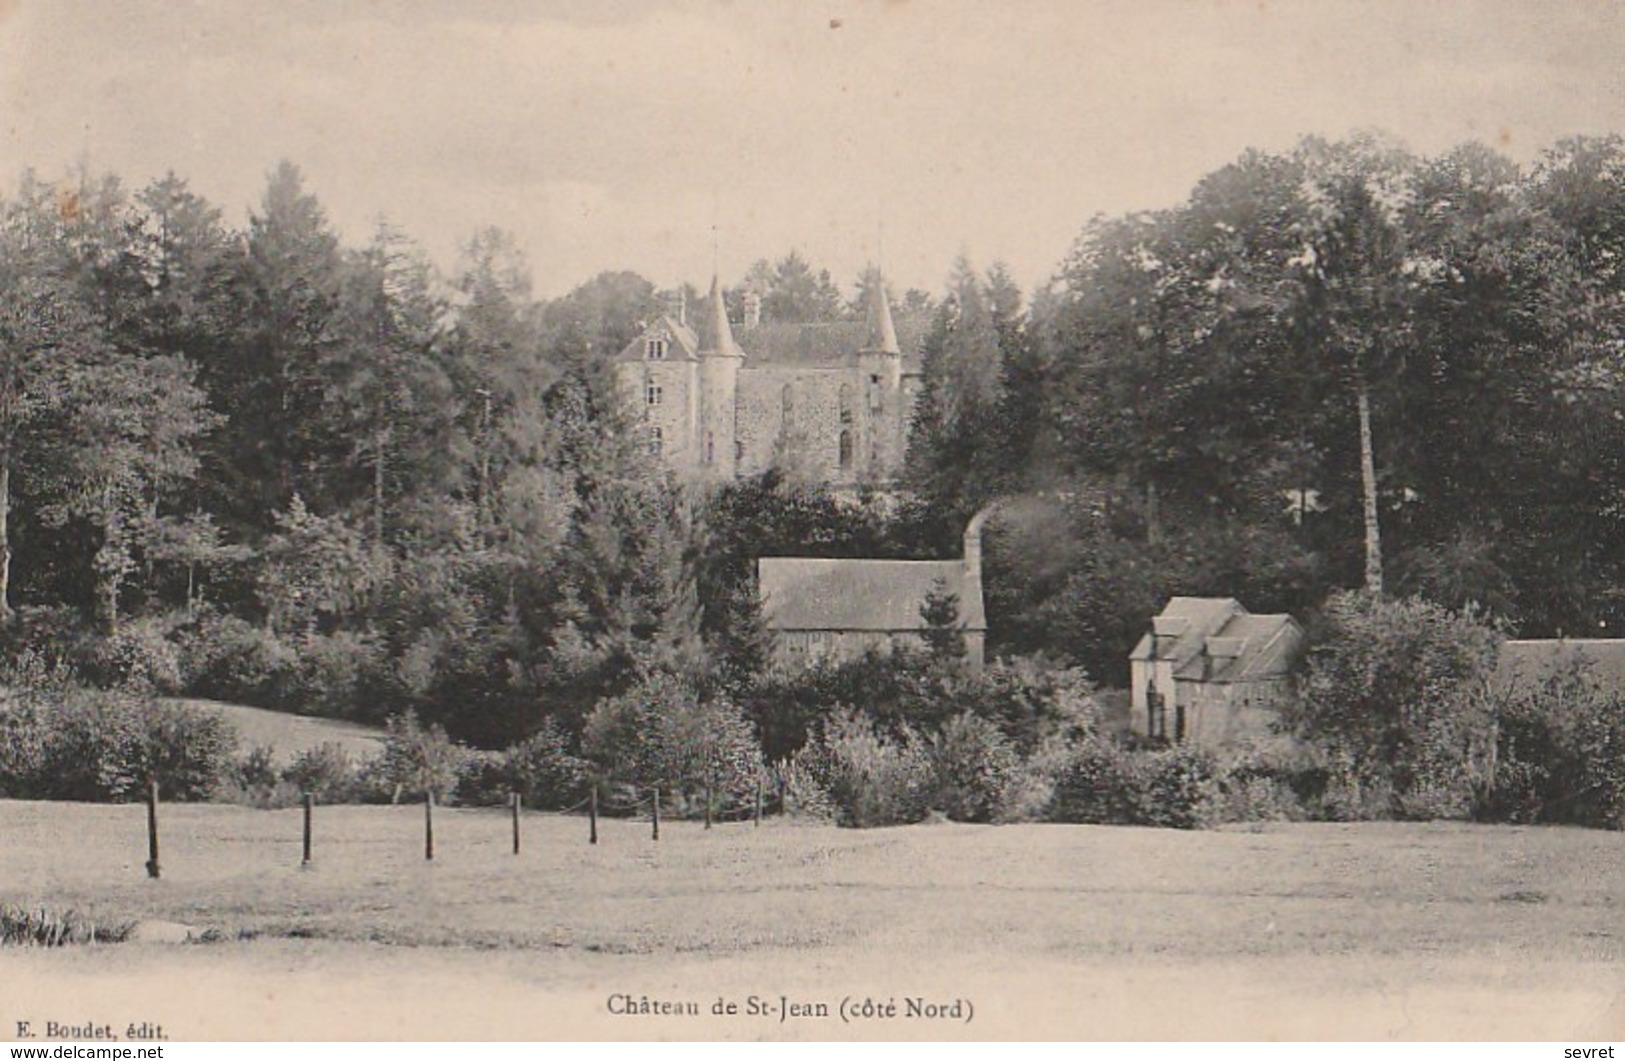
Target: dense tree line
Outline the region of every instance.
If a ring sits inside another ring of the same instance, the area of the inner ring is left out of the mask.
[[[1001,279],[957,272],[927,344],[927,380],[911,468],[917,487],[963,514],[1001,493],[1027,496],[1006,521],[989,586],[994,642],[1005,651],[1053,651],[1117,682],[1124,654],[1159,601],[1174,592],[1240,595],[1253,610],[1309,611],[1338,586],[1428,598],[1456,609],[1472,601],[1523,636],[1607,636],[1621,627],[1625,558],[1618,503],[1625,408],[1621,264],[1625,259],[1625,149],[1617,137],[1562,141],[1526,170],[1477,145],[1420,158],[1375,135],[1338,143],[1308,140],[1282,155],[1251,151],[1203,179],[1179,206],[1089,222],[1049,288],[1020,315],[1001,314]]]
[[[778,696],[749,573],[758,555],[955,556],[966,519],[996,499],[986,581],[993,651],[1081,666],[1103,684],[1121,684],[1127,648],[1170,593],[1234,594],[1252,609],[1309,612],[1341,586],[1480,607],[1525,635],[1609,631],[1621,625],[1625,264],[1625,147],[1617,138],[1564,141],[1526,171],[1476,145],[1424,159],[1374,137],[1242,155],[1168,209],[1090,221],[1051,285],[1026,297],[1003,267],[956,262],[940,296],[911,290],[894,302],[925,322],[919,395],[901,494],[867,488],[854,498],[773,475],[703,491],[664,476],[625,430],[608,363],[663,306],[663,294],[636,273],[604,273],[557,300],[536,299],[512,241],[494,229],[473,234],[449,274],[433,268],[405,236],[382,223],[362,247],[345,246],[293,165],[280,166],[242,229],[172,175],[136,191],[88,172],[54,185],[26,176],[0,206],[0,608],[9,649],[60,656],[88,676],[376,720],[408,709],[476,744],[503,746],[549,726],[573,747],[597,705],[639,703],[635,689],[673,677],[702,704],[726,697],[787,753],[818,720],[795,689]],[[860,320],[869,274],[845,297],[829,275],[794,253],[755,265],[726,292],[737,313],[749,293],[769,323]]]

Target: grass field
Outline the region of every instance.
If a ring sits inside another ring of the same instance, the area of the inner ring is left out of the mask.
[[[655,844],[645,822],[601,821],[601,844],[588,846],[584,819],[527,814],[523,854],[511,855],[503,812],[438,809],[435,862],[423,861],[421,807],[318,808],[314,867],[299,868],[300,813],[199,805],[163,808],[163,881],[146,881],[143,808],[0,802],[0,900],[74,907],[103,919],[158,918],[219,931],[225,941],[180,947],[118,946],[0,955],[0,975],[28,982],[41,1012],[62,999],[116,999],[124,1009],[163,1011],[186,1037],[300,1037],[313,1028],[344,1037],[543,1037],[567,1032],[647,1037],[1059,1035],[1086,1038],[1422,1037],[1559,1038],[1625,1034],[1625,836],[1579,830],[1431,825],[1302,825],[1196,833],[1107,827],[932,825],[860,832],[771,821],[762,828],[665,823]],[[905,995],[971,999],[979,1011],[965,1029],[906,1019],[863,1026],[827,1019],[636,1017],[608,1013],[609,993],[702,1003],[786,995],[834,1006],[844,997]]]
[[[216,701],[189,699],[176,702],[217,714],[227,720],[236,731],[243,751],[263,746],[272,748],[278,762],[286,763],[301,753],[329,742],[338,744],[359,760],[382,753],[384,730],[344,721],[306,716]]]

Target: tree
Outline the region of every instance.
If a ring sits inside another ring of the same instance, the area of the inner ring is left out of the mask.
[[[1304,249],[1298,262],[1303,290],[1297,308],[1299,333],[1312,355],[1346,382],[1354,397],[1359,433],[1359,460],[1365,547],[1365,588],[1378,596],[1384,590],[1383,567],[1371,403],[1372,389],[1401,373],[1413,345],[1411,261],[1401,214],[1411,195],[1412,161],[1395,148],[1377,141],[1358,141],[1341,149],[1307,143],[1312,181],[1303,225]]]
[[[843,304],[839,291],[827,270],[816,271],[797,251],[793,250],[773,265],[772,272],[762,303],[764,320],[786,323],[815,323],[839,320],[842,314]]]
[[[968,650],[960,613],[958,596],[948,591],[945,580],[939,577],[934,582],[920,609],[920,615],[924,625],[921,635],[933,657],[945,661],[963,661]]]
[[[1464,816],[1484,782],[1494,743],[1494,710],[1486,688],[1497,659],[1501,635],[1471,612],[1457,613],[1423,600],[1386,601],[1368,593],[1344,593],[1329,598],[1312,630],[1301,693],[1285,716],[1300,736],[1320,747],[1354,784],[1374,788],[1380,801],[1377,812],[1421,816]]]

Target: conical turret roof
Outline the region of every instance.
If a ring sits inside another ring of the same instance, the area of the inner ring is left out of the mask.
[[[714,273],[709,296],[709,304],[699,320],[699,351],[701,355],[743,357],[743,353],[734,340],[729,322],[725,303],[717,277]]]
[[[878,268],[873,271],[867,295],[867,330],[864,351],[900,354],[900,349],[889,305],[884,277]]]

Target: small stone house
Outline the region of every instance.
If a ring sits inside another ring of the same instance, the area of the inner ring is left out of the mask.
[[[758,586],[766,626],[776,634],[779,662],[802,666],[826,659],[841,661],[858,658],[871,649],[889,651],[903,643],[923,648],[926,625],[922,612],[932,592],[944,592],[958,599],[958,625],[965,637],[967,661],[976,668],[983,666],[987,628],[981,576],[981,529],[986,513],[974,517],[965,533],[963,558],[956,560],[910,560],[765,557],[758,560]]]
[[[1289,615],[1253,615],[1232,598],[1173,597],[1130,654],[1130,730],[1137,734],[1210,747],[1266,738],[1282,704],[1293,695],[1292,669],[1304,643],[1304,629]]]

